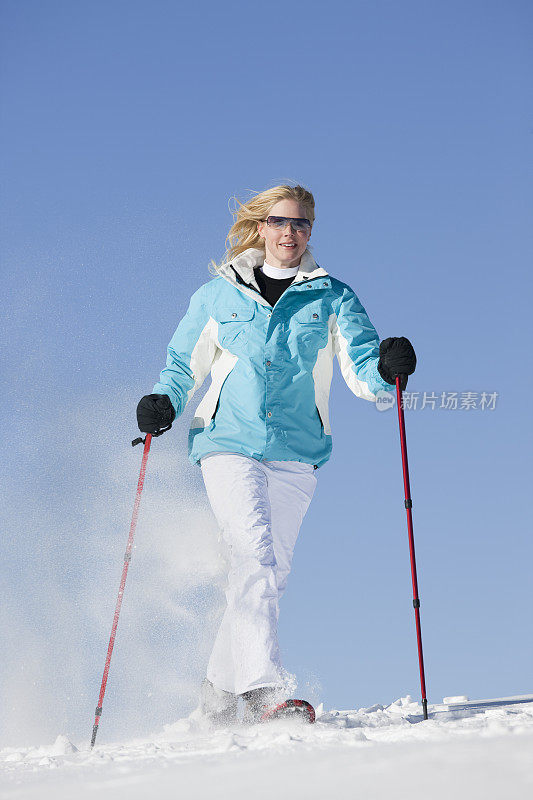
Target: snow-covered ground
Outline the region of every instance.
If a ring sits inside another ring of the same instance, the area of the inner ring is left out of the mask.
[[[533,797],[533,703],[479,710],[456,711],[438,714],[420,722],[421,708],[408,697],[389,705],[350,711],[325,711],[319,707],[315,726],[284,719],[253,727],[237,726],[230,730],[209,731],[192,719],[181,720],[150,737],[119,744],[99,744],[90,752],[87,742],[72,743],[64,736],[59,736],[54,744],[35,748],[6,748],[0,752],[2,771],[2,797],[9,798],[113,798],[191,798],[229,798],[233,800],[273,798],[361,798],[378,800],[407,798],[489,800]]]

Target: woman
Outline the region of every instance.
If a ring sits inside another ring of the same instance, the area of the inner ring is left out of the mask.
[[[346,383],[355,395],[374,402],[380,390],[391,391],[399,374],[404,387],[417,362],[411,343],[402,336],[381,342],[353,289],[318,266],[308,248],[314,219],[314,197],[304,187],[280,185],[263,191],[238,208],[228,239],[227,259],[215,268],[217,277],[198,288],[168,347],[167,365],[150,395],[141,398],[137,411],[140,431],[156,434],[173,423],[211,371],[211,385],[197,409],[189,432],[189,457],[193,464],[200,464],[208,496],[230,554],[226,609],[215,642],[202,688],[201,709],[215,723],[227,724],[236,718],[238,696],[246,701],[246,720],[254,721],[284,694],[284,677],[277,640],[278,603],[286,585],[297,535],[316,488],[316,470],[329,459],[332,446],[328,401],[335,354]]]

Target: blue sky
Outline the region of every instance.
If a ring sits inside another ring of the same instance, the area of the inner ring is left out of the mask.
[[[165,348],[195,289],[209,278],[207,263],[222,256],[231,218],[227,201],[287,180],[302,182],[316,195],[316,221],[311,242],[317,263],[355,289],[381,337],[406,335],[413,341],[420,362],[408,390],[421,392],[498,392],[495,410],[409,409],[406,418],[429,701],[459,692],[478,697],[531,692],[531,525],[529,511],[532,473],[531,280],[531,5],[525,1],[269,3],[262,5],[156,2],[3,2],[2,7],[2,222],[4,427],[3,484],[5,491],[3,553],[7,743],[57,734],[89,735],[119,579],[141,453],[131,449],[137,400],[151,389],[165,361]],[[397,417],[351,395],[336,369],[331,400],[334,449],[301,532],[279,628],[286,664],[301,677],[302,693],[336,707],[361,706],[419,692]],[[191,709],[217,618],[223,572],[199,472],[184,457],[190,408],[169,434],[154,443],[101,731],[108,738],[154,729]]]

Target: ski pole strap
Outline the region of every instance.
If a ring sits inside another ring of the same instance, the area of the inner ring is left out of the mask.
[[[152,434],[153,437],[157,437],[161,435],[172,428],[172,423],[169,423],[168,426],[158,429],[158,431]]]
[[[151,434],[152,437],[159,437],[164,433],[172,428],[172,422],[167,426],[162,428]],[[132,446],[135,446],[139,444],[144,444],[147,438],[138,437],[132,441]]]

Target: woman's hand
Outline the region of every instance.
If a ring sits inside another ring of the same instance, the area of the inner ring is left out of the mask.
[[[416,357],[414,349],[410,341],[404,337],[389,337],[381,342],[379,350],[380,356],[377,367],[380,375],[387,383],[394,384],[396,376],[400,375],[402,376],[400,384],[402,391],[406,388],[407,382],[407,376],[413,373],[416,367]]]
[[[169,396],[165,394],[150,394],[141,398],[137,407],[137,416],[138,426],[141,432],[153,434],[157,434],[160,429],[171,425],[176,415]]]

